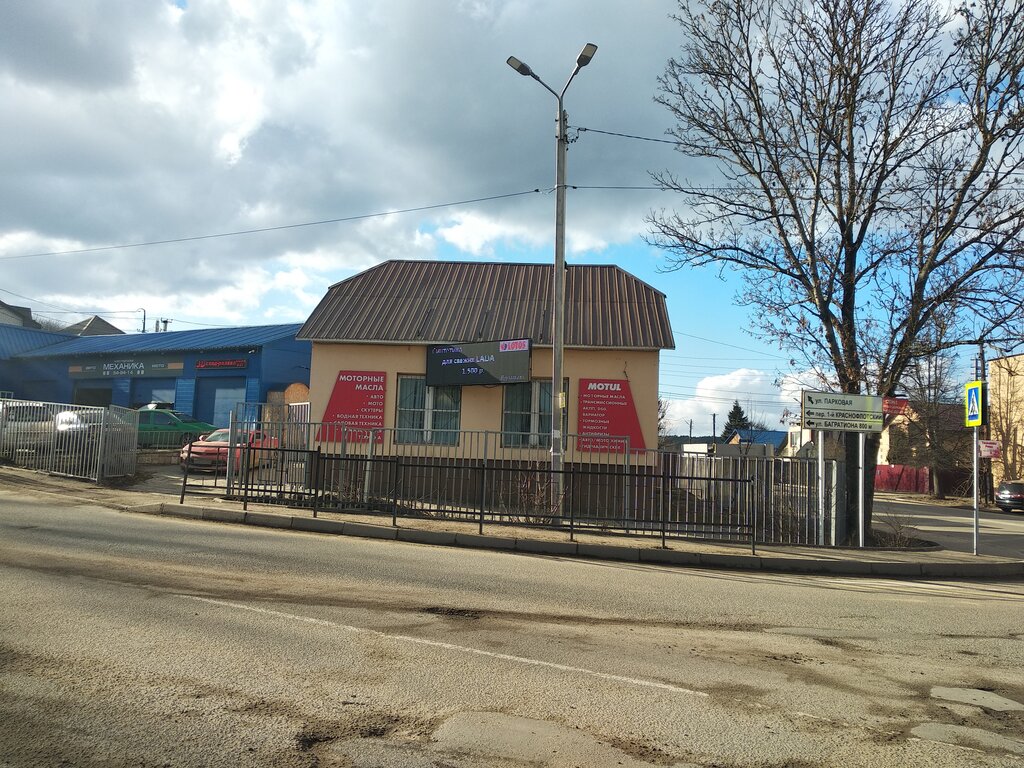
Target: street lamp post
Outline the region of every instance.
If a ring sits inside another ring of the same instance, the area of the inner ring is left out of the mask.
[[[557,99],[556,170],[555,190],[556,196],[554,273],[553,288],[553,321],[552,344],[551,466],[554,483],[555,503],[560,511],[563,495],[563,450],[562,431],[563,413],[565,405],[562,387],[565,325],[565,215],[566,165],[568,141],[567,132],[567,115],[563,106],[565,93],[580,69],[589,64],[598,49],[594,43],[588,43],[583,48],[576,60],[576,64],[561,92],[557,92],[549,86],[526,64],[512,55],[507,60],[508,65],[522,75],[532,77]]]

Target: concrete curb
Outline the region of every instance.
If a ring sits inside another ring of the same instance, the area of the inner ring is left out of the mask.
[[[940,578],[977,579],[1024,579],[1024,561],[996,563],[974,562],[925,562],[841,560],[743,554],[703,553],[569,541],[554,541],[416,529],[307,517],[297,517],[265,512],[245,512],[234,509],[161,503],[127,507],[128,512],[162,515],[187,519],[364,538],[380,539],[439,546],[511,551],[528,554],[676,566],[734,570],[757,570],[769,572],[928,579]]]

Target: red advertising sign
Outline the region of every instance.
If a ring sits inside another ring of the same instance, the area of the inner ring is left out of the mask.
[[[197,360],[195,363],[195,369],[243,369],[247,367],[247,359],[239,359],[219,360]]]
[[[338,371],[333,390],[322,420],[326,423],[316,439],[332,441],[345,439],[351,442],[369,442],[370,429],[381,429],[384,425],[386,382],[386,372],[376,371],[349,371]],[[376,443],[383,442],[383,431],[376,433]]]
[[[645,450],[645,443],[629,385],[628,380],[580,379],[579,388],[577,430],[579,434],[578,447],[580,451],[625,452],[626,444],[622,438],[628,438],[628,444],[631,450]]]
[[[909,400],[905,398],[887,397],[883,397],[883,415],[902,415],[906,413],[909,405]]]

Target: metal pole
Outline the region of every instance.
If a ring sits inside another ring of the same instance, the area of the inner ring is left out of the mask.
[[[563,463],[562,431],[564,398],[562,385],[563,371],[565,320],[564,313],[565,291],[565,192],[567,149],[567,116],[563,108],[564,91],[557,97],[556,174],[555,250],[553,284],[552,389],[551,462],[558,513],[561,515],[564,480],[562,473]]]
[[[865,464],[866,442],[866,434],[862,432],[859,435],[859,457],[858,490],[859,528],[859,545],[862,549],[865,545],[865,518],[866,514],[865,499]]]
[[[973,554],[978,556],[979,524],[979,462],[978,460],[979,448],[978,442],[979,438],[979,428],[974,426],[973,433],[973,513],[974,517],[973,528]]]
[[[557,92],[548,85],[527,65],[513,56],[508,57],[507,63],[520,74],[531,77],[554,96],[557,102],[556,167],[555,194],[556,202],[553,295],[552,374],[551,472],[554,477],[552,489],[559,514],[561,514],[563,501],[563,471],[562,418],[565,402],[562,388],[565,322],[564,315],[565,287],[565,259],[564,254],[565,218],[566,163],[568,142],[567,131],[567,116],[564,109],[564,95],[581,68],[588,65],[597,51],[597,45],[588,42],[577,57],[575,66],[561,91]]]
[[[825,500],[825,434],[824,430],[818,430],[818,437],[817,465],[818,471],[818,531],[817,542],[820,546],[824,544],[824,523],[826,511]]]

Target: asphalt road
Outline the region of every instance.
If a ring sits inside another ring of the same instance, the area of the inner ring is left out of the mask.
[[[874,520],[879,524],[914,529],[920,537],[940,544],[948,550],[969,553],[974,553],[974,507],[961,501],[937,503],[925,497],[898,497],[890,495],[879,495],[874,504]],[[1024,512],[1005,512],[993,507],[979,509],[978,554],[1018,558],[1024,557]]]
[[[1024,598],[1020,583],[944,583],[700,571],[580,561],[285,532],[128,514],[0,487],[0,766],[437,766],[687,766],[1020,766],[1024,758]]]

